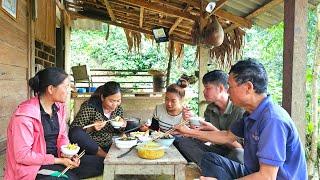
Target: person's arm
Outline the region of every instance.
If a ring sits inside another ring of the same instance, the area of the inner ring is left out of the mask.
[[[239,142],[235,141],[234,142],[230,144],[231,143],[224,144],[231,149],[238,148],[243,148],[243,147]]]
[[[181,134],[187,136],[192,137],[205,141],[209,141],[215,144],[230,144],[236,141],[237,139],[237,137],[230,131],[202,131],[191,129],[186,126],[175,126],[175,129]]]
[[[258,180],[256,179],[263,180],[276,180],[277,175],[278,171],[279,168],[275,166],[268,165],[266,164],[260,163],[260,169],[259,171],[244,177],[238,179],[241,180]]]
[[[221,131],[209,122],[206,121],[202,119],[200,121],[201,126],[200,124],[200,127],[197,129],[204,131]]]
[[[65,158],[54,158],[54,164],[60,164],[66,166],[66,167],[71,166],[70,170],[71,169],[78,167],[79,167],[80,163],[80,159],[77,157],[73,159]]]
[[[42,153],[40,153],[34,150],[33,149],[34,140],[44,135],[39,132],[41,131],[38,127],[33,125],[33,119],[32,119],[28,117],[16,116],[11,119],[12,123],[12,128],[10,134],[13,139],[14,144],[13,145],[14,158],[18,163],[26,165],[43,165],[54,164],[54,156],[50,154]]]
[[[59,103],[59,104],[56,105],[59,107],[58,116],[59,120],[58,118],[60,128],[58,137],[57,142],[58,155],[60,156],[61,152],[60,151],[60,147],[63,145],[69,144],[68,132],[66,127],[67,123],[66,118],[66,108],[64,104]]]
[[[70,126],[70,128],[77,127],[81,127],[81,128],[85,126],[93,123],[97,120],[101,120],[99,119],[94,119],[96,110],[94,109],[96,108],[91,107],[86,104],[82,104],[79,111],[78,112],[75,117]]]

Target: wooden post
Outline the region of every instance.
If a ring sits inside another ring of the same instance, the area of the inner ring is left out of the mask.
[[[63,20],[62,24],[64,24],[64,36],[65,40],[64,63],[64,67],[65,71],[69,74],[71,73],[71,61],[70,57],[71,47],[71,30],[70,23],[66,23],[65,20],[65,18],[62,18]],[[66,101],[69,106],[67,106],[67,110],[68,114],[67,118],[67,122],[72,122],[74,115],[74,111],[73,107],[70,106],[71,97],[71,93],[69,90],[68,94],[69,93],[67,100],[68,101]],[[65,13],[64,11],[63,13]]]
[[[205,49],[207,48],[200,47],[200,51],[199,66],[199,97],[199,116],[203,117],[204,116],[204,112],[206,107],[206,102],[203,93],[204,87],[202,83],[202,79],[205,73],[206,75],[207,71],[207,67],[208,61],[210,57],[209,52],[210,54],[210,49]]]
[[[305,126],[306,122],[305,117],[305,106],[306,102],[305,91],[306,93],[305,87],[306,81],[305,77],[306,71],[306,63],[307,55],[306,57],[307,21],[307,10],[308,0],[285,0],[284,3],[284,49],[283,72],[283,106],[288,112],[291,116],[295,123],[299,132],[299,134],[303,144],[305,144]]]
[[[34,18],[32,15],[35,10],[36,12],[36,9],[33,9],[33,5],[30,1],[28,4],[28,9],[29,15],[27,20],[28,24],[28,66],[27,79],[29,79],[35,75],[35,28]],[[32,97],[32,93],[30,88],[28,88],[28,93],[27,95],[29,99],[31,95]],[[34,1],[33,3],[35,3]]]

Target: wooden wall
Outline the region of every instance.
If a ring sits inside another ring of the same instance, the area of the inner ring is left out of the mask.
[[[42,42],[52,47],[56,47],[55,43],[56,13],[56,7],[55,0],[37,0],[37,5],[38,7],[37,12],[38,14],[37,19],[35,22],[35,38],[41,42]]]
[[[28,76],[27,76],[29,64],[28,59],[28,3],[27,5],[28,0],[18,0],[17,17],[16,21],[13,19],[0,8],[0,88],[0,132],[0,152],[2,151],[5,145],[6,134],[6,130],[10,116],[20,102],[28,98],[27,80]]]

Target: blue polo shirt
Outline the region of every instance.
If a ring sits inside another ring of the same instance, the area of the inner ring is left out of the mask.
[[[244,166],[251,172],[255,172],[259,171],[259,163],[275,166],[279,167],[277,179],[296,179],[303,180],[307,179],[307,171],[305,155],[302,144],[298,135],[298,132],[291,118],[285,110],[280,106],[273,103],[270,96],[267,96],[251,114],[245,115],[243,119],[239,120],[232,124],[231,128],[231,132],[235,134],[236,136],[244,138]]]

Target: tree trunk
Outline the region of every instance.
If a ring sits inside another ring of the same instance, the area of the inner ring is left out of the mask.
[[[317,9],[317,22],[316,43],[316,49],[313,68],[313,73],[312,80],[313,78],[312,85],[312,92],[311,96],[312,102],[312,115],[311,119],[314,127],[311,138],[312,138],[311,141],[310,156],[308,160],[308,176],[314,178],[314,173],[317,168],[317,154],[318,134],[318,88],[317,90],[318,84],[318,79],[320,68],[320,16],[320,4],[318,4]]]

